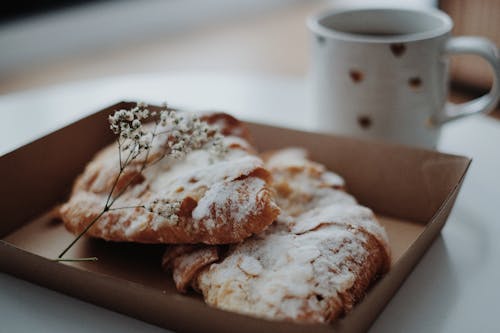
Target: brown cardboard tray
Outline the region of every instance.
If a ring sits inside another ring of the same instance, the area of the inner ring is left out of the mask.
[[[362,203],[375,211],[388,232],[393,256],[391,271],[375,284],[350,314],[331,325],[314,325],[264,320],[245,316],[210,308],[196,294],[182,295],[176,292],[169,275],[161,271],[160,264],[163,246],[113,243],[83,238],[67,256],[98,256],[99,262],[59,263],[51,261],[73,237],[53,215],[52,209],[67,198],[75,178],[95,153],[115,138],[107,126],[107,116],[117,108],[125,108],[133,104],[124,102],[110,107],[18,149],[0,158],[0,174],[5,175],[0,190],[3,216],[0,226],[0,270],[39,284],[160,326],[178,331],[258,332],[359,332],[367,329],[407,276],[442,228],[452,208],[470,162],[468,158],[401,146],[357,140],[330,135],[310,133],[258,124],[248,123],[259,150],[275,149],[288,146],[300,146],[309,150],[313,158],[344,177],[349,191]]]

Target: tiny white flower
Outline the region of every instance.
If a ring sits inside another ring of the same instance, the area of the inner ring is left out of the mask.
[[[205,145],[214,155],[221,156],[227,152],[227,147],[224,146],[222,138],[217,129],[211,126],[197,116],[189,113],[178,114],[172,110],[166,109],[159,112],[151,112],[147,109],[147,105],[143,103],[139,103],[129,110],[117,110],[114,114],[109,116],[110,128],[114,133],[119,135],[123,140],[121,144],[122,151],[129,151],[131,158],[126,161],[134,160],[141,152],[146,151],[152,148],[154,135],[148,127],[143,127],[141,120],[155,116],[156,124],[161,128],[159,132],[167,135],[167,139],[163,147],[166,149],[165,156],[173,159],[182,159],[193,150],[203,148]]]
[[[128,121],[130,121],[134,120],[134,114],[130,111],[126,111],[125,115],[125,119]]]
[[[128,131],[130,129],[130,125],[126,122],[121,122],[120,125],[120,129],[123,131]]]
[[[136,119],[135,118],[132,122],[132,128],[134,129],[138,129],[141,125],[141,124],[140,120]]]
[[[178,223],[179,219],[178,213],[180,209],[180,201],[172,201],[162,198],[153,200],[149,205],[145,205],[146,210],[158,216],[163,218],[163,222],[170,225],[175,225]]]

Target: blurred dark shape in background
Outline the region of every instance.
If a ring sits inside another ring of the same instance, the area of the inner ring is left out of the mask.
[[[17,1],[4,2],[0,14],[0,25],[19,19],[31,17],[37,15],[44,14],[51,11],[58,10],[99,1],[110,1],[108,0],[35,0],[37,1],[29,0],[15,0]]]

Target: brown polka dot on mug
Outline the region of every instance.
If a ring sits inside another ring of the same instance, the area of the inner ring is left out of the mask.
[[[363,81],[364,76],[362,72],[359,70],[355,69],[351,69],[349,72],[349,75],[351,79],[354,83],[359,83],[362,81]]]
[[[422,81],[420,77],[416,76],[414,77],[410,77],[408,80],[408,84],[411,89],[416,90],[420,89],[422,85]]]
[[[359,126],[364,129],[369,129],[372,125],[372,118],[368,115],[359,115],[357,119]]]

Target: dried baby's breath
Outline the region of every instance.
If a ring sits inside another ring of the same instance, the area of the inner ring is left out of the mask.
[[[212,152],[214,156],[220,157],[226,153],[227,149],[223,142],[222,136],[217,129],[193,114],[173,111],[165,104],[160,111],[150,111],[147,104],[138,103],[133,108],[116,110],[108,119],[111,131],[117,135],[119,158],[119,171],[105,202],[103,209],[67,247],[58,255],[57,261],[96,260],[96,258],[65,259],[63,257],[72,246],[106,213],[113,210],[131,208],[141,208],[163,218],[165,222],[171,225],[177,224],[179,220],[178,212],[180,208],[180,202],[163,199],[154,200],[150,204],[124,207],[113,207],[114,203],[127,189],[137,175],[131,179],[119,192],[115,193],[118,182],[124,171],[133,161],[138,160],[140,164],[139,175],[149,166],[156,163],[165,158],[180,160],[193,150],[200,149],[206,147]],[[152,161],[148,158],[153,148],[157,148],[161,151],[160,157]],[[154,147],[156,141],[166,142],[166,144]],[[160,140],[155,140],[160,136],[165,136]],[[144,124],[149,121],[153,124]]]
[[[154,214],[164,219],[167,224],[171,225],[175,225],[179,222],[179,217],[177,214],[179,211],[181,203],[178,201],[173,201],[166,199],[161,198],[153,200],[150,204],[145,206],[145,209]]]

